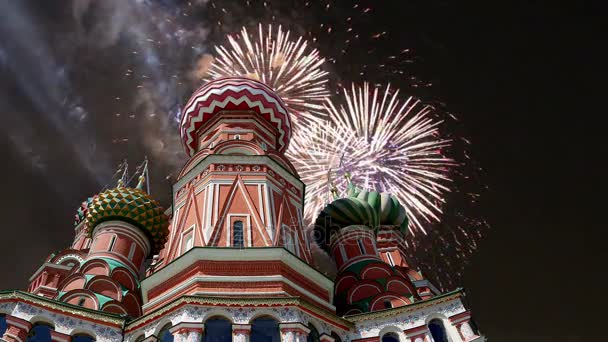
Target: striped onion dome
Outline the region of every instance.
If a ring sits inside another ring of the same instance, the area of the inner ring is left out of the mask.
[[[198,131],[202,127],[217,114],[225,110],[240,110],[253,111],[263,118],[277,130],[277,151],[281,152],[287,150],[292,132],[290,117],[286,106],[282,100],[271,88],[260,82],[242,77],[232,77],[219,79],[208,82],[195,91],[184,107],[180,125],[180,131],[183,143],[190,157],[198,151],[199,138]]]
[[[152,247],[152,253],[157,254],[164,246],[167,240],[168,232],[168,217],[164,214],[163,209],[158,202],[150,198],[149,195],[140,189],[120,186],[104,191],[97,196],[90,204],[88,208],[87,218],[89,234],[91,235],[96,225],[102,222],[112,220],[124,221],[133,224],[143,231],[150,239]]]
[[[363,225],[375,229],[381,226],[393,226],[398,227],[403,234],[407,234],[408,220],[406,210],[395,197],[390,194],[373,191],[368,191],[360,189],[349,183],[346,197],[336,199],[325,207],[318,216],[315,222],[315,236],[318,244],[323,248],[327,248],[327,242],[333,231],[337,231],[345,227],[353,225]]]

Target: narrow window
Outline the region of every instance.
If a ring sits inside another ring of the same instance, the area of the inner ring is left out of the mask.
[[[134,255],[136,244],[133,242],[130,247],[129,253],[128,255],[128,259],[131,260],[132,260]]]
[[[243,222],[239,220],[240,221],[235,221],[233,224],[233,247],[238,248],[242,248],[244,245],[243,226]]]
[[[391,266],[395,266],[395,265],[394,261],[390,252],[387,252],[386,254],[388,261]]]
[[[85,249],[88,248],[90,248],[92,240],[89,238],[87,238],[86,241],[85,245]]]
[[[360,250],[361,254],[366,254],[364,245],[363,244],[362,240],[358,239],[357,242],[358,246]]]
[[[236,140],[240,140],[241,138],[242,137],[238,134],[234,136],[235,141]]]
[[[108,251],[112,251],[114,247],[116,239],[116,237],[114,234],[111,239],[110,244],[108,250]]]
[[[82,307],[83,306],[84,306],[86,299],[85,297],[80,297],[78,301],[78,304],[77,305]]]
[[[384,300],[384,305],[385,309],[389,309],[393,307],[392,304],[393,303],[389,300]]]

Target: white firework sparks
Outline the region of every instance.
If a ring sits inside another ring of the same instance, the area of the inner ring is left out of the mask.
[[[212,79],[235,76],[242,76],[258,80],[272,88],[283,99],[297,123],[301,120],[316,121],[323,116],[323,102],[329,97],[327,72],[320,69],[326,59],[320,57],[318,50],[310,47],[307,41],[300,36],[295,40],[291,39],[290,31],[283,31],[280,25],[275,31],[270,24],[265,31],[259,23],[257,36],[250,35],[246,28],[242,28],[240,35],[236,37],[228,36],[228,46],[216,46],[217,57],[210,66],[208,73]]]
[[[305,220],[310,223],[328,201],[330,182],[331,178],[338,189],[346,190],[346,181],[342,175],[350,172],[359,186],[394,194],[407,208],[412,233],[425,232],[423,225],[428,222],[440,222],[445,193],[450,191],[451,182],[450,173],[457,163],[443,154],[452,141],[441,137],[439,129],[442,122],[433,118],[433,108],[411,97],[400,102],[397,89],[393,93],[389,85],[381,93],[377,87],[372,90],[366,82],[363,86],[352,85],[351,90],[343,89],[345,104],[337,105],[327,99],[328,124],[312,124],[294,134],[289,155],[306,186],[306,197]]]

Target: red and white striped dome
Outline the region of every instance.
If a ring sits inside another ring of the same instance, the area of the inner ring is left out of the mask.
[[[277,150],[281,152],[287,149],[291,136],[291,124],[288,110],[279,96],[269,87],[257,81],[245,78],[222,78],[207,83],[194,92],[184,109],[180,127],[180,131],[183,142],[189,155],[194,155],[198,149],[197,130],[217,113],[223,110],[252,110],[263,117],[278,130]]]

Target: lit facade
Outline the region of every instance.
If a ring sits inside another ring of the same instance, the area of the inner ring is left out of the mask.
[[[408,221],[404,207],[390,194],[364,191],[351,184],[346,197],[337,198],[320,213],[312,231],[304,230],[302,219],[305,187],[293,166],[283,154],[288,146],[292,128],[288,111],[280,98],[265,85],[248,79],[232,78],[210,82],[197,90],[185,107],[181,125],[181,135],[189,158],[173,186],[173,205],[165,210],[143,190],[143,175],[134,189],[123,183],[88,199],[78,210],[75,223],[75,239],[70,247],[49,256],[31,278],[27,291],[0,291],[0,335],[4,341],[273,341],[402,341],[420,342],[431,341],[482,341],[463,302],[463,290],[441,293],[406,262],[404,238]],[[327,251],[338,269],[338,276],[331,280],[317,269],[309,246],[315,243]]]

